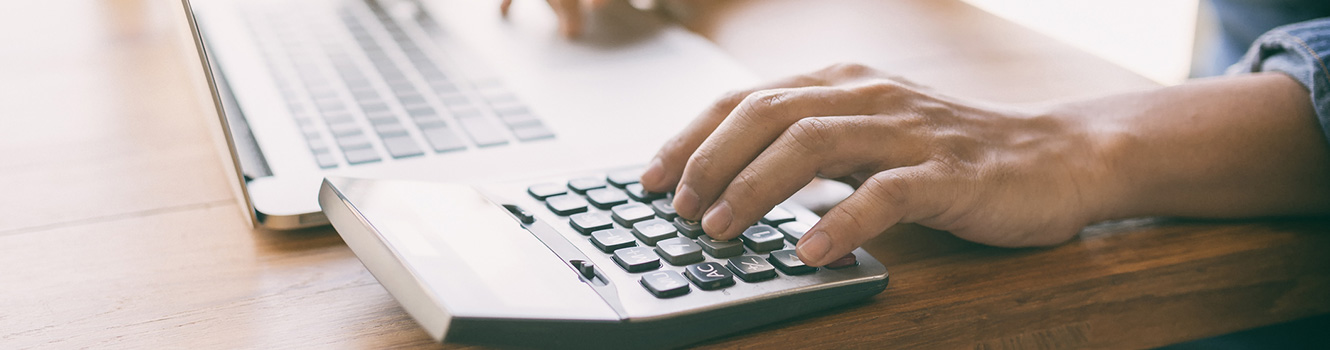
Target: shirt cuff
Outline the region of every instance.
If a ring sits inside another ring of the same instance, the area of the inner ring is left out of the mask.
[[[1309,90],[1312,103],[1327,140],[1330,140],[1330,78],[1327,67],[1326,55],[1330,54],[1330,17],[1277,27],[1259,37],[1240,61],[1229,68],[1227,74],[1231,75],[1258,72],[1281,72],[1295,79]]]

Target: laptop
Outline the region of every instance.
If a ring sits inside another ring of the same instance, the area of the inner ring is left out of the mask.
[[[646,162],[663,143],[723,92],[753,84],[753,76],[703,38],[626,5],[589,17],[587,36],[571,41],[557,35],[556,18],[543,1],[517,1],[508,19],[499,15],[498,0],[182,0],[213,98],[236,187],[252,227],[291,229],[329,224],[316,199],[324,177],[379,178],[455,183],[490,182],[613,167]]]

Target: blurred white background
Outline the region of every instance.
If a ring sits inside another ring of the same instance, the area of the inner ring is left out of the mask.
[[[963,0],[976,6],[1101,57],[1163,84],[1178,84],[1187,78],[1195,35],[1198,0]]]

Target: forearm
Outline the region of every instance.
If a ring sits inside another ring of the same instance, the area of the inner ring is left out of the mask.
[[[1212,79],[1156,90],[1069,103],[1054,108],[1050,113],[1061,114],[1082,122],[1097,139],[1103,167],[1095,181],[1103,182],[1098,219],[1108,219],[1142,216],[1171,216],[1223,218],[1292,215],[1312,215],[1330,213],[1330,155],[1305,87],[1283,74],[1271,73]]]

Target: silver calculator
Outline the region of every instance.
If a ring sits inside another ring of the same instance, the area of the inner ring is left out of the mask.
[[[319,204],[339,234],[379,282],[434,339],[442,342],[510,347],[568,348],[665,348],[681,346],[867,298],[884,290],[889,282],[886,267],[860,248],[831,268],[805,266],[794,253],[794,243],[819,219],[813,212],[788,202],[779,205],[733,241],[713,241],[696,223],[678,217],[670,204],[670,194],[645,192],[637,181],[640,169],[623,169],[512,183],[469,185],[328,177],[322,185]]]

